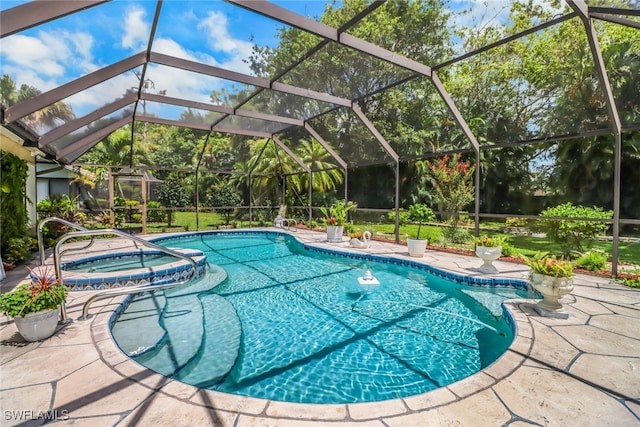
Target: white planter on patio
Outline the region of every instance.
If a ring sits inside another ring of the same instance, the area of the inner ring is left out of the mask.
[[[420,258],[424,256],[426,248],[428,241],[425,239],[421,239],[407,238],[407,245],[410,257],[416,257]]]
[[[562,296],[570,293],[573,289],[573,277],[555,277],[532,272],[530,275],[530,285],[543,295],[543,300],[533,307],[539,315],[546,317],[552,317],[565,319],[570,316],[565,312],[563,307],[559,300]]]
[[[48,338],[53,335],[58,323],[58,309],[52,309],[27,314],[23,317],[18,316],[13,318],[19,333],[26,340],[31,342],[38,341]]]
[[[497,260],[501,256],[502,246],[476,246],[476,255],[483,260],[483,264],[479,267],[479,271],[483,273],[494,273],[498,272],[497,268],[493,265],[493,261]]]
[[[327,226],[326,230],[327,232],[327,238],[328,242],[333,243],[338,243],[342,242],[343,230],[343,226]]]

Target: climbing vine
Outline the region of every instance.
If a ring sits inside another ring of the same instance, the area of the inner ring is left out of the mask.
[[[27,239],[28,216],[26,204],[28,200],[26,194],[26,183],[28,170],[27,163],[11,153],[0,151],[0,189],[1,193],[0,202],[0,248],[3,260],[8,262],[18,260],[21,254],[16,254],[12,247],[19,241]]]

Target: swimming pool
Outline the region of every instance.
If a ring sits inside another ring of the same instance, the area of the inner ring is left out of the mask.
[[[154,241],[163,245],[201,250],[207,255],[208,271],[203,278],[187,286],[131,300],[115,317],[112,326],[113,336],[120,347],[139,363],[166,376],[200,387],[231,393],[274,400],[307,403],[348,403],[377,401],[419,394],[460,380],[491,364],[508,348],[514,337],[513,323],[501,305],[503,299],[527,296],[524,282],[516,281],[464,278],[408,262],[363,255],[341,255],[303,245],[290,236],[271,232],[210,232]],[[370,269],[380,284],[362,286],[358,280]]]

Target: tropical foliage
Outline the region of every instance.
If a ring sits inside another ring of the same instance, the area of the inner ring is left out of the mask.
[[[69,289],[53,276],[53,272],[48,267],[41,270],[31,270],[31,282],[19,285],[13,290],[0,295],[0,312],[12,317],[18,316],[23,317],[28,314],[46,310],[56,309],[65,299]]]
[[[325,217],[327,224],[333,226],[344,226],[346,222],[348,212],[357,209],[357,204],[351,201],[340,200],[336,200],[331,206],[327,207],[321,207],[320,209]]]
[[[532,272],[544,275],[556,277],[569,277],[573,276],[573,263],[551,256],[542,255],[531,258],[526,258],[525,263],[531,268]]]
[[[495,236],[482,235],[474,239],[474,243],[476,246],[491,247],[496,247],[504,245],[504,238]]]
[[[26,194],[27,164],[15,155],[6,152],[0,151],[0,224],[0,248],[3,260],[7,262],[22,261],[30,251],[24,251],[20,249],[30,241],[26,237],[28,225],[27,206],[28,200]]]

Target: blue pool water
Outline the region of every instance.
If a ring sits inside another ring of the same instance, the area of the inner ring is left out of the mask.
[[[373,257],[341,256],[306,247],[290,236],[276,233],[204,233],[154,242],[164,245],[202,250],[207,255],[208,271],[203,278],[185,287],[145,295],[132,300],[118,315],[112,326],[113,335],[120,347],[138,362],[162,374],[193,385],[219,391],[280,401],[315,403],[346,403],[378,401],[418,394],[458,381],[489,365],[505,352],[513,339],[513,328],[501,305],[504,299],[527,296],[523,283],[503,283],[504,287],[479,287],[448,279],[421,268],[377,260]],[[357,281],[370,269],[380,285],[363,286]]]

